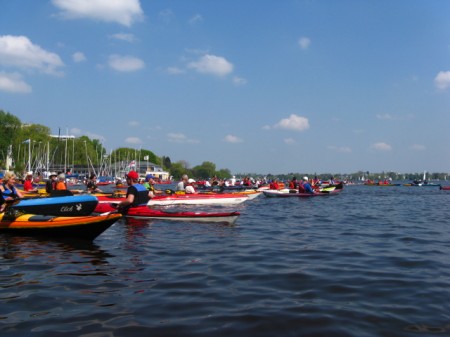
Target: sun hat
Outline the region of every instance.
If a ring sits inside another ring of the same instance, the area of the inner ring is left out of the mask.
[[[56,178],[57,174],[56,172],[55,172],[50,172],[49,177],[55,176]]]
[[[195,180],[191,178],[189,180],[188,178],[188,183],[195,183]]]
[[[306,175],[305,177],[304,175],[303,180],[308,181],[308,177]]]
[[[32,176],[33,175],[33,171],[28,171],[26,174],[26,176]]]
[[[139,177],[138,173],[135,171],[130,171],[127,175],[127,177],[133,180],[137,180]]]

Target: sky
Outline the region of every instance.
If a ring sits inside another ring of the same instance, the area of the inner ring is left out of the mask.
[[[206,161],[215,163],[217,169],[228,169],[233,173],[287,174],[293,172],[338,173],[368,172],[450,172],[450,1],[386,0],[244,0],[211,1],[200,0],[0,0],[0,109],[15,115],[24,123],[38,123],[49,127],[51,132],[99,139],[108,152],[120,147],[150,150],[158,156],[170,157],[172,162],[185,161],[192,168]]]

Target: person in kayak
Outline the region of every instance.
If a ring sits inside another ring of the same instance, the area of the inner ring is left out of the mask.
[[[157,194],[162,194],[162,192],[161,190],[157,190],[154,186],[155,182],[154,180],[154,176],[151,174],[147,174],[145,180],[144,186],[149,192],[148,191],[148,196],[150,199],[154,197]]]
[[[88,193],[102,193],[102,190],[97,187],[96,177],[97,179],[97,177],[95,173],[92,173],[89,178],[88,183],[87,181],[86,188]]]
[[[57,176],[56,172],[51,172],[49,176],[49,178],[46,183],[46,191],[47,193],[51,193],[52,190],[56,190],[56,186],[57,180],[56,182]]]
[[[185,189],[188,183],[188,179],[189,179],[187,174],[183,174],[182,179],[177,185],[176,190],[177,191],[185,191]]]
[[[190,179],[189,178],[188,183],[185,189],[185,193],[188,194],[193,194],[197,193],[197,192],[194,187],[195,180],[194,179]]]
[[[311,185],[307,176],[306,176],[302,178],[302,182],[303,183],[299,184],[299,193],[307,193],[314,194],[315,192]]]
[[[138,183],[139,178],[139,174],[135,171],[131,171],[127,174],[126,179],[128,186],[125,200],[120,202],[116,206],[119,212],[124,211],[128,208],[131,207],[140,205],[145,204],[149,201],[149,192],[144,185]]]
[[[289,180],[289,189],[297,189],[298,187],[298,182],[295,176],[294,176],[290,182]]]
[[[23,187],[24,191],[28,193],[33,193],[38,192],[38,191],[37,187],[34,187],[33,184],[33,173],[34,172],[30,171],[26,173],[25,181]]]
[[[14,185],[16,181],[16,175],[12,172],[9,171],[5,173],[3,178],[3,182],[0,186],[0,191],[6,201],[11,200],[19,199],[23,198],[23,194],[18,190],[16,188]]]
[[[58,176],[58,178],[55,189],[58,190],[67,190],[66,177],[64,173],[60,173]]]

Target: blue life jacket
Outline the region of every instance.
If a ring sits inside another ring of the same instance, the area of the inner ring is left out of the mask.
[[[149,200],[148,193],[150,192],[141,184],[135,184],[131,186],[130,186],[127,191],[127,196],[132,193],[134,196],[134,200],[131,206],[137,206],[143,204],[147,204]]]

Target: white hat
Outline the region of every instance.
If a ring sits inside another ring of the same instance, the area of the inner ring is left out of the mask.
[[[26,176],[33,175],[33,171],[28,171],[26,174]]]
[[[195,180],[191,178],[189,180],[188,178],[188,183],[195,183]]]
[[[308,181],[308,177],[306,176],[304,176],[303,179],[304,180]]]

